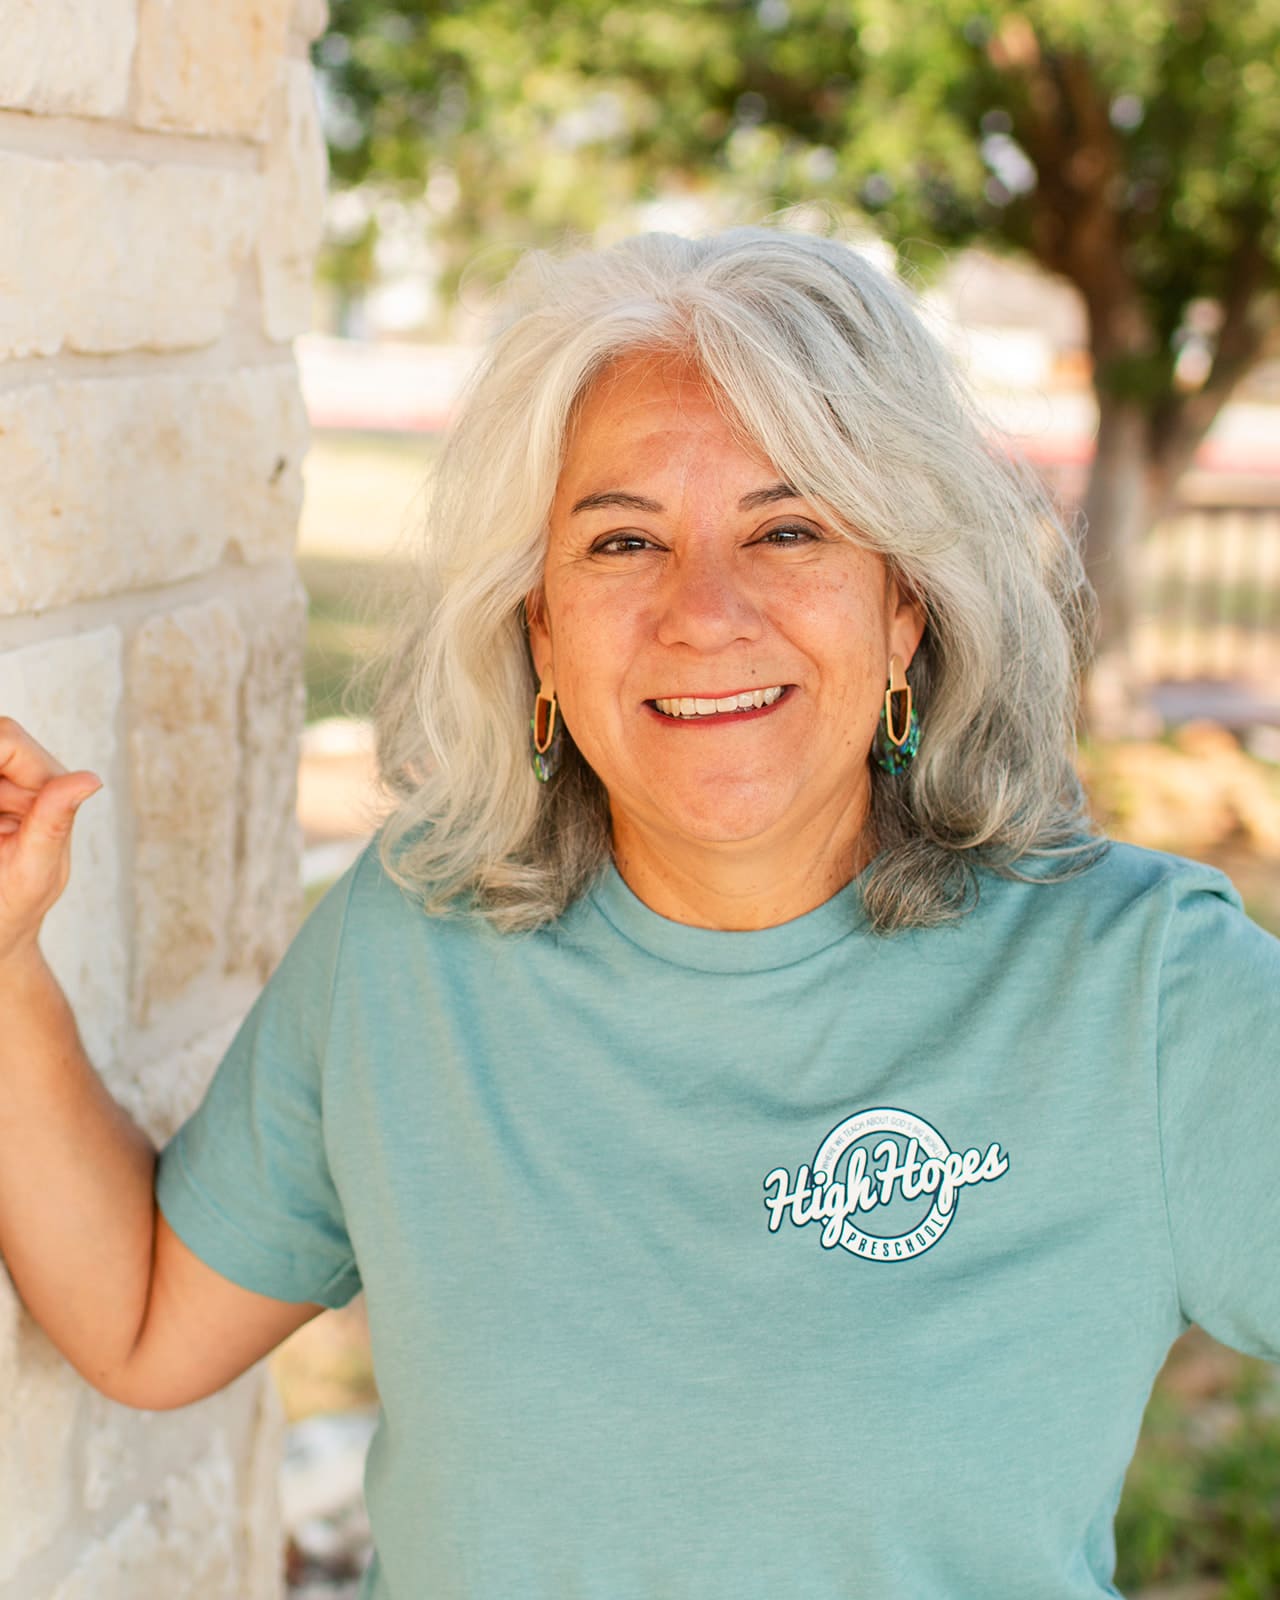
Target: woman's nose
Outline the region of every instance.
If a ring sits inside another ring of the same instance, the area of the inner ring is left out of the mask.
[[[659,642],[665,645],[686,644],[703,651],[718,650],[737,641],[757,639],[761,631],[762,621],[757,597],[751,592],[745,573],[736,569],[732,554],[686,551],[670,564],[662,589],[657,631]]]

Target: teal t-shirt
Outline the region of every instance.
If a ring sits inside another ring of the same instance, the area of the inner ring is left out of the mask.
[[[1113,1514],[1155,1374],[1189,1319],[1238,1349],[1280,1361],[1280,943],[1249,921],[1225,876],[1184,859],[1117,844],[1091,870],[1057,885],[982,877],[978,904],[958,925],[882,938],[867,929],[858,880],[800,919],[751,933],[674,924],[639,902],[613,867],[552,928],[506,937],[476,918],[428,918],[385,876],[372,843],[313,910],[240,1027],[199,1109],[161,1153],[158,1203],[186,1244],[226,1278],[271,1297],[339,1306],[364,1286],[382,1410],[364,1484],[375,1546],[362,1600],[1076,1600],[1113,1594]]]

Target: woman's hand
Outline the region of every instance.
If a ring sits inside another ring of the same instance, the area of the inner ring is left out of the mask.
[[[37,937],[44,917],[65,889],[70,874],[70,838],[72,823],[79,804],[103,785],[94,773],[83,770],[70,772],[11,718],[0,715],[0,967],[38,954]]]

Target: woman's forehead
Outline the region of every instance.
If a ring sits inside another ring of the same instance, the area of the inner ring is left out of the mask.
[[[721,403],[719,395],[703,369],[691,354],[674,351],[631,351],[616,357],[586,386],[577,406],[577,424],[609,414],[623,415],[640,403],[660,407],[668,406],[675,410]]]
[[[743,454],[753,457],[765,470],[773,470],[764,449],[746,434],[727,399],[692,356],[676,352],[632,352],[612,361],[581,395],[566,440],[561,473],[574,476],[598,463],[598,453],[626,442],[636,446],[648,436],[660,438],[667,433],[701,433],[731,440]]]

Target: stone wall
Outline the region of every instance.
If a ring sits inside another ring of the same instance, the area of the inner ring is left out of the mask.
[[[327,171],[307,46],[327,23],[323,0],[0,0],[0,704],[70,769],[93,768],[106,785],[76,820],[70,886],[46,920],[41,943],[75,1010],[87,1049],[112,1091],[160,1143],[188,1112],[297,923],[300,840],[294,816],[305,598],[293,559],[307,430],[290,340],[307,327]],[[0,1271],[0,1600],[268,1600],[283,1588],[275,1482],[281,1430],[278,1402],[261,1368],[196,1406],[156,1415],[115,1406],[87,1387],[48,1344]]]

